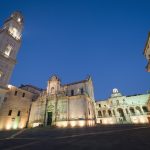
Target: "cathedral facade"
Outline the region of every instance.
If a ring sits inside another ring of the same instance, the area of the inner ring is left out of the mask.
[[[69,127],[80,126],[86,126],[84,125],[91,126],[95,124],[96,115],[95,117],[95,103],[94,98],[93,85],[91,77],[88,77],[87,79],[77,82],[62,85],[60,79],[56,76],[52,76],[48,82],[47,89],[47,90],[42,93],[35,102],[32,103],[31,112],[29,120],[29,126],[33,127],[41,125],[54,125],[60,127],[64,127],[71,126]]]
[[[54,75],[48,80],[46,90],[30,85],[21,85],[20,87],[16,87],[12,85],[9,85],[9,81],[12,74],[13,69],[16,63],[16,57],[18,52],[21,45],[22,38],[23,20],[23,15],[19,12],[14,12],[4,23],[3,27],[0,30],[0,130],[4,130],[15,129],[29,127],[45,126],[68,127],[74,127],[93,126],[97,124],[101,124],[105,125],[110,124],[143,124],[150,123],[150,94],[142,94],[138,95],[126,96],[122,95],[117,89],[113,89],[113,91],[109,99],[103,100],[95,101],[94,95],[94,91],[92,79],[90,76],[83,80],[66,84],[62,84],[62,83],[58,76]],[[145,54],[148,59],[149,56],[149,45],[149,38],[146,47]]]

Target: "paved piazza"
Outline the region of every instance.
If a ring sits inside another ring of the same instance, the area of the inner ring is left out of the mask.
[[[73,128],[67,129],[60,128],[62,129],[54,128],[47,128],[49,127],[44,128],[28,129],[24,131],[21,133],[17,131],[16,132],[1,132],[0,135],[1,138],[0,143],[0,150],[13,150],[17,149],[24,150],[35,150],[33,149],[40,150],[63,150],[61,149],[70,150],[97,150],[104,149],[123,150],[135,150],[149,150],[150,148],[150,126],[135,126],[122,125],[124,126],[118,125],[120,126],[105,126],[101,127],[97,126],[98,127],[78,128]]]

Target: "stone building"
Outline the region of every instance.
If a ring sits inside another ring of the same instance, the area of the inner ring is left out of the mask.
[[[1,30],[0,28],[0,130],[3,129],[10,129],[23,128],[27,126],[29,118],[31,106],[32,101],[36,99],[40,94],[42,90],[37,88],[30,85],[22,85],[22,86],[18,88],[14,86],[10,85],[8,85],[14,67],[17,61],[16,62],[16,57],[18,52],[21,45],[22,38],[23,22],[23,17],[20,12],[14,12],[4,23],[4,24]]]
[[[144,50],[144,55],[146,58],[148,62],[146,68],[147,71],[150,72],[150,33],[148,33],[147,41],[146,42]]]
[[[16,57],[19,49],[21,45],[21,42],[22,36],[21,36],[23,28],[23,18],[20,12],[14,12],[4,23],[3,27],[0,30],[0,108],[5,96],[5,95],[8,90],[7,86],[8,86],[9,81],[12,74],[13,69],[16,63]]]
[[[0,113],[0,130],[5,129],[14,129],[27,127],[27,126],[29,119],[30,112],[32,101],[33,101],[39,96],[42,91],[42,89],[39,89],[30,85],[22,85],[22,86],[18,88],[14,86],[10,85],[9,84],[8,89],[3,102],[1,106]]]
[[[117,89],[113,89],[113,91],[110,98],[106,99],[108,100],[98,101],[96,103],[96,109],[97,123],[102,124],[128,124],[133,123],[137,124],[146,123],[150,123],[150,111],[148,107],[148,104],[150,100],[150,94],[143,94],[127,96],[123,96]]]
[[[52,76],[48,82],[47,90],[43,92],[39,98],[34,102],[32,104],[30,117],[29,121],[29,125],[30,127],[34,127],[40,125],[40,124],[45,125],[54,125],[59,127],[63,127],[72,126],[70,127],[79,126],[91,126],[95,124],[95,103],[94,98],[93,85],[91,77],[88,77],[87,79],[77,82],[62,85],[60,79],[56,76]]]
[[[9,81],[12,74],[13,69],[16,63],[16,56],[18,52],[21,45],[21,35],[23,27],[23,18],[20,12],[14,12],[5,22],[3,26],[0,30],[0,130],[7,129],[14,129],[28,127],[35,127],[40,125],[45,126],[49,126],[53,125],[59,127],[75,127],[92,126],[96,123],[101,124],[109,124],[146,123],[150,123],[150,94],[135,95],[129,96],[125,96],[120,93],[117,89],[113,89],[111,97],[106,100],[99,101],[95,102],[93,85],[91,77],[89,77],[84,80],[67,84],[62,84],[61,80],[55,75],[51,77],[48,81],[46,90],[41,89],[30,85],[22,85],[19,87],[9,85]],[[150,50],[150,33],[145,47],[144,53],[148,61],[149,62]],[[149,63],[148,62],[148,72],[150,69]]]

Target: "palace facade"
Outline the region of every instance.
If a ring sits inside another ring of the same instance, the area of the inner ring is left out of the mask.
[[[99,124],[135,124],[150,123],[150,113],[149,111],[150,109],[148,108],[150,100],[150,94],[139,94],[127,96],[122,95],[118,90],[119,89],[113,89],[111,96],[108,99],[99,101],[96,102],[96,115],[97,117],[96,122]]]
[[[9,81],[12,74],[13,69],[16,63],[16,57],[18,52],[21,45],[22,38],[23,20],[22,14],[19,12],[14,12],[4,23],[3,27],[0,30],[0,130],[8,129],[15,129],[29,127],[46,126],[69,127],[75,127],[92,126],[96,124],[144,124],[150,122],[150,94],[140,94],[129,96],[125,96],[120,93],[117,89],[113,89],[113,91],[109,99],[103,100],[95,101],[94,94],[94,89],[92,79],[90,76],[83,80],[66,84],[63,84],[57,75],[51,76],[47,83],[47,86],[45,90],[39,88],[32,85],[21,85],[20,87],[16,87],[12,85],[9,85]],[[148,59],[149,56],[149,46],[146,46],[145,54]],[[149,38],[147,44],[149,45]]]

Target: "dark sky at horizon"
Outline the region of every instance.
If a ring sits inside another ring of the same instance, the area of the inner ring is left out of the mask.
[[[47,85],[47,81],[51,75],[56,74],[60,77],[63,83],[68,83],[84,79],[90,74],[93,79],[95,95],[95,99],[104,99],[109,97],[113,88],[117,88],[121,91],[123,95],[127,95],[139,93],[146,93],[147,90],[150,90],[150,74],[145,71],[145,67],[147,62],[143,55],[143,51],[149,30],[150,30],[150,1],[148,0],[100,0],[29,0],[1,0],[0,7],[0,26],[10,15],[10,14],[16,10],[21,10],[25,20],[22,45],[17,58],[18,62],[14,70],[11,80],[11,84],[18,86],[21,84],[31,84],[45,89]]]

